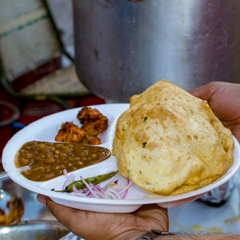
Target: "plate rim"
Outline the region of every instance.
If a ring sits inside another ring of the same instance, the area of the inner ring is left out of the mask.
[[[196,196],[210,191],[215,188],[220,186],[229,180],[233,177],[240,167],[240,147],[239,143],[235,137],[233,136],[235,146],[234,151],[236,150],[239,157],[235,159],[233,165],[229,168],[227,172],[219,178],[213,182],[199,189],[194,190],[183,194],[168,196],[158,195],[161,197],[159,198],[126,199],[109,199],[87,198],[82,198],[77,196],[64,194],[46,190],[43,188],[36,189],[36,181],[34,184],[30,184],[33,187],[27,187],[23,184],[20,183],[16,177],[10,173],[9,176],[12,180],[21,186],[27,189],[36,193],[46,195],[46,192],[48,192],[47,196],[51,198],[70,201],[71,202],[75,202],[95,204],[104,205],[117,205],[115,206],[123,205],[140,205],[144,204],[161,203],[171,203],[177,201],[182,200]],[[37,120],[31,123],[27,126],[18,132],[8,141],[3,150],[2,157],[2,164],[5,171],[9,172],[9,168],[5,166],[6,160],[5,155],[9,152],[9,145],[11,145],[15,139],[22,135],[26,131],[32,128],[41,121],[46,121],[50,118],[54,116],[63,114],[69,111],[78,111],[85,106],[81,106],[76,108],[64,110],[60,112],[54,113]],[[114,106],[118,105],[122,107],[129,107],[130,103],[111,103],[109,104],[89,105],[89,107],[94,108],[107,108],[110,106]],[[158,196],[156,194],[143,190],[147,195],[147,196],[151,195]],[[25,178],[25,180],[23,183],[26,181],[29,183],[33,181],[31,181]],[[118,116],[121,114],[119,112]]]

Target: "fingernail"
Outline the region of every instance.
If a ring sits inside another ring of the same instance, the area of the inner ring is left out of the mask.
[[[40,193],[37,197],[38,202],[40,202],[42,204],[46,206],[46,197],[44,195],[40,195]]]

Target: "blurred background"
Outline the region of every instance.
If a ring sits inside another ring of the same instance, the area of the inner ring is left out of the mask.
[[[99,104],[105,103],[105,100],[94,95],[81,84],[75,71],[74,60],[73,26],[72,5],[72,1],[60,0],[52,0],[48,1],[34,0],[9,0],[11,1],[0,0],[0,74],[1,78],[0,89],[0,156],[2,155],[3,148],[11,137],[18,131],[29,124],[43,117],[66,109],[83,106]],[[68,232],[66,228],[60,225],[50,213],[47,208],[37,202],[36,198],[37,194],[29,191],[16,184],[8,177],[0,178],[0,225],[8,225],[4,227],[0,227],[0,239],[26,239],[26,232],[28,232],[28,239],[58,239]],[[0,162],[0,172],[4,171]],[[11,211],[7,206],[12,206]],[[17,226],[14,225],[20,221]]]
[[[166,0],[128,0],[124,1],[114,0],[96,0],[92,1],[64,0],[0,0],[0,72],[1,76],[0,95],[0,132],[1,136],[0,153],[8,139],[20,128],[39,118],[64,109],[88,105],[115,102],[129,102],[129,98],[135,94],[139,94],[152,84],[162,79],[167,79],[186,90],[192,89],[212,81],[240,82],[240,9],[238,0],[232,0],[227,3],[223,0],[216,1],[206,0],[199,1],[183,0],[170,1]]]
[[[9,1],[1,0],[0,17],[0,52],[1,74],[0,97],[0,153],[12,135],[22,127],[44,116],[69,108],[104,103],[103,99],[97,97],[89,92],[80,82],[76,74],[73,61],[74,55],[73,24],[72,2],[64,0],[52,0],[48,1],[30,0],[25,0],[21,1],[13,0]]]

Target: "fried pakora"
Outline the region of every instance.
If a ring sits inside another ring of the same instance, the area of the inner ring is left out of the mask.
[[[84,129],[89,135],[94,136],[98,135],[106,130],[108,126],[108,121],[107,117],[102,115],[99,111],[100,110],[89,108],[90,107],[86,107],[79,111],[79,112],[77,116],[78,119],[82,125],[82,129]]]
[[[66,122],[61,125],[61,129],[59,130],[57,135],[55,138],[56,141],[58,141],[72,143],[77,143],[81,142],[83,143],[87,143],[88,139],[88,135],[87,135],[85,130],[81,128],[80,128],[72,122]]]
[[[90,108],[91,107],[84,107],[78,112],[77,117],[81,124],[82,124],[81,128],[71,122],[67,122],[62,124],[60,129],[55,139],[57,141],[72,143],[78,143],[96,145],[100,145],[101,143],[101,139],[96,136],[103,132],[108,128],[108,121],[107,117],[102,114],[99,110]]]
[[[88,142],[88,144],[95,145],[100,145],[101,143],[101,139],[99,137],[95,136],[93,137],[91,137]]]
[[[99,110],[90,108],[91,107],[85,107],[81,109],[78,114],[77,117],[81,124],[83,124],[83,125],[89,122],[90,121],[94,120],[99,119],[102,115]]]

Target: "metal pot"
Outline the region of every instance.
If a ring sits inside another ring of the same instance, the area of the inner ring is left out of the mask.
[[[85,1],[79,0],[73,0],[74,18],[75,46],[76,70],[81,82],[93,93],[108,100],[119,102],[129,102],[129,98],[134,94],[138,94],[157,81],[162,79],[166,79],[183,88],[189,90],[212,81],[240,82],[240,7],[239,0],[203,0],[197,1],[187,0],[89,0]]]

